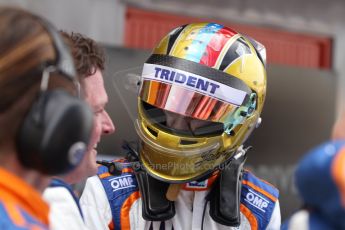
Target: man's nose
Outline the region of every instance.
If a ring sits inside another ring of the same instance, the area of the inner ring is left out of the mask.
[[[103,129],[103,131],[102,129],[104,135],[106,135],[111,134],[115,132],[115,127],[112,121],[112,120],[107,112],[105,110],[104,114]]]

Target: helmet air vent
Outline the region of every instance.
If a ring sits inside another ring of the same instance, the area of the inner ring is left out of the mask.
[[[190,145],[198,143],[197,141],[185,140],[181,139],[180,144],[181,145]]]
[[[147,127],[147,130],[155,137],[159,136],[158,135],[158,132],[149,127]]]

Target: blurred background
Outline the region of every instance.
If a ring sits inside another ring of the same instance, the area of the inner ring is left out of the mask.
[[[107,108],[116,126],[115,134],[105,137],[99,147],[100,157],[111,158],[122,156],[121,144],[123,140],[135,141],[136,137],[132,122],[135,117],[136,96],[130,80],[140,74],[141,66],[149,55],[150,51],[163,36],[176,26],[192,22],[205,21],[220,22],[256,39],[267,47],[268,73],[268,87],[267,98],[262,117],[264,122],[247,143],[254,147],[250,152],[246,167],[251,169],[256,175],[265,179],[280,189],[280,200],[283,220],[301,205],[293,185],[293,171],[296,163],[307,150],[329,137],[334,120],[345,107],[345,2],[341,0],[265,0],[261,1],[251,0],[101,0],[0,0],[0,5],[20,6],[46,18],[62,30],[82,33],[101,43],[106,50],[107,60],[105,75],[106,88],[109,95],[109,103]]]

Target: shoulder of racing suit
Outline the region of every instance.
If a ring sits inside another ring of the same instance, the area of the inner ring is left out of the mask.
[[[48,216],[49,212],[48,204],[45,203],[41,196],[41,194],[19,177],[0,167],[0,229],[9,229],[13,230],[18,229],[36,229],[38,230],[49,229],[49,220]]]
[[[116,162],[121,163],[122,167],[120,175],[114,175],[110,174],[107,167],[102,165],[99,166],[97,175],[101,182],[107,195],[110,205],[113,218],[113,222],[110,224],[116,229],[120,229],[125,224],[120,222],[128,221],[128,217],[131,205],[140,197],[138,184],[133,170],[131,164],[124,159],[116,160]]]
[[[245,169],[242,176],[241,202],[240,210],[247,218],[251,223],[252,226],[256,226],[260,229],[266,229],[272,216],[273,211],[278,200],[279,192],[277,188],[265,181],[260,179]]]

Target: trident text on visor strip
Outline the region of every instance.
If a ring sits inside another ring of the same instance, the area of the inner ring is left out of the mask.
[[[173,68],[160,65],[151,64],[145,63],[144,66],[142,76],[144,79],[158,81],[175,85],[181,86],[188,89],[199,92],[199,93],[213,97],[229,103],[237,105],[241,105],[246,96],[246,92],[233,88],[229,86],[195,74],[186,71],[178,70]]]

